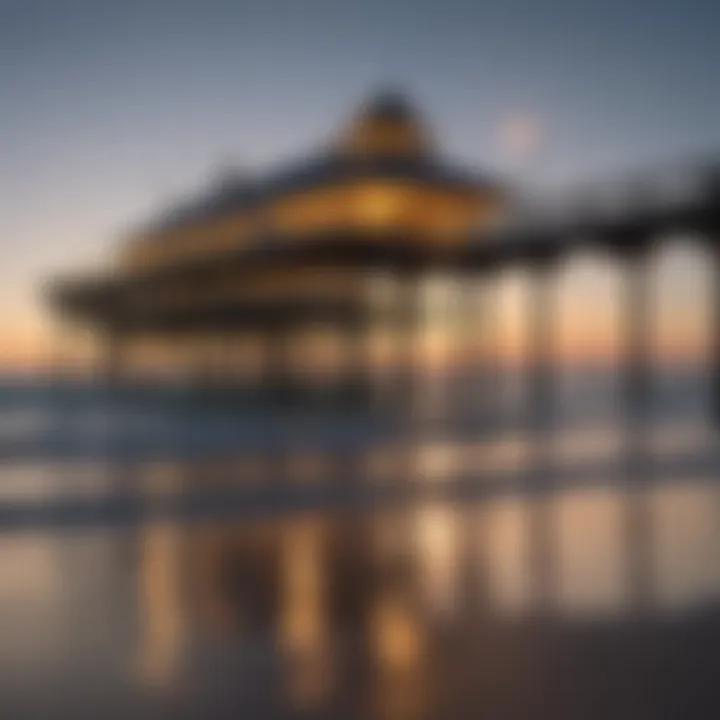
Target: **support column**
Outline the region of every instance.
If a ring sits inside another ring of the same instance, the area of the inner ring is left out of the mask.
[[[399,409],[405,418],[412,413],[413,409],[412,405],[416,364],[416,338],[418,311],[418,300],[417,296],[418,280],[412,276],[399,280],[397,289],[394,324],[395,338],[397,352],[396,361],[396,392],[395,397]]]
[[[120,331],[114,328],[109,328],[105,334],[101,350],[102,354],[100,361],[99,373],[100,377],[100,403],[105,412],[105,421],[103,447],[107,460],[115,459],[114,454],[117,447],[117,425],[119,397],[121,386],[122,372],[124,368],[125,339]]]
[[[376,418],[378,397],[377,377],[373,344],[375,340],[376,324],[377,319],[375,310],[366,284],[363,288],[360,303],[360,317],[358,339],[358,362],[360,369],[362,398],[361,403],[364,413],[370,422],[374,422]]]
[[[374,433],[373,422],[373,412],[371,391],[370,354],[369,344],[370,324],[362,295],[358,300],[359,306],[358,317],[353,320],[349,329],[350,336],[348,340],[350,358],[352,415],[358,431],[354,433],[354,449],[351,460],[353,481],[363,484],[366,480],[368,459],[368,453],[372,446]]]
[[[475,346],[476,362],[473,369],[476,386],[479,390],[476,410],[472,419],[476,438],[481,442],[487,442],[489,434],[491,443],[497,441],[498,430],[502,425],[502,374],[498,315],[499,309],[496,281],[487,275],[478,277],[480,296],[474,304],[474,316],[471,320],[477,342]],[[474,512],[476,524],[473,534],[472,557],[475,582],[473,597],[476,609],[480,611],[481,620],[487,620],[490,600],[490,588],[491,584],[489,556],[490,541],[489,526],[492,511],[488,507],[488,502],[483,502]],[[481,459],[477,474],[481,478],[489,472]],[[536,532],[528,530],[528,539],[532,538]],[[535,561],[531,557],[529,565]],[[540,350],[533,350],[533,355]]]
[[[288,392],[288,377],[287,373],[288,355],[287,328],[281,325],[268,328],[265,349],[263,381],[264,387],[264,400],[267,420],[266,424],[267,452],[265,465],[267,478],[274,482],[282,482],[286,479],[288,467],[289,441],[288,423],[290,406]]]
[[[226,329],[219,338],[221,359],[221,375],[220,379],[222,384],[221,390],[228,408],[234,415],[242,401],[242,389],[238,369],[238,347],[237,336],[231,329]]]
[[[63,442],[62,438],[66,430],[66,413],[70,396],[70,386],[69,382],[73,376],[72,367],[74,361],[70,359],[68,349],[73,346],[71,330],[63,320],[59,319],[55,324],[50,367],[51,379],[49,402],[52,415],[50,426],[58,442]]]
[[[500,288],[495,279],[496,286],[491,286],[491,281],[486,280],[485,295],[483,299],[483,329],[484,333],[482,350],[483,356],[482,364],[483,368],[482,376],[483,380],[482,390],[483,400],[483,426],[485,433],[490,432],[495,436],[498,430],[503,426],[505,409],[505,401],[504,394],[505,382],[501,344],[502,340],[500,332]]]
[[[355,407],[355,368],[358,361],[356,330],[352,322],[344,319],[338,324],[333,326],[335,362],[333,370],[333,382],[329,390],[328,401],[328,431],[331,436],[330,456],[331,478],[334,483],[345,484],[357,481],[357,434],[351,431],[349,425],[357,420],[357,411]]]
[[[467,430],[473,440],[483,442],[482,435],[497,411],[497,405],[490,400],[496,396],[496,392],[490,347],[492,312],[489,302],[487,277],[472,274],[464,288],[462,321],[459,331],[462,335],[462,342],[465,367],[463,387],[459,389],[464,396],[463,439]],[[473,618],[480,623],[488,620],[490,579],[488,559],[490,514],[486,497],[483,502],[472,504],[465,508],[461,517],[463,543],[461,567],[469,568],[468,572],[464,573],[464,595]],[[472,451],[472,466],[463,458],[462,467],[465,478],[471,470],[474,480],[482,481],[487,469],[480,458],[486,453],[478,454]]]
[[[502,409],[501,400],[501,362],[499,344],[498,306],[497,298],[492,295],[497,289],[491,284],[495,281],[485,276],[476,276],[474,280],[475,298],[470,309],[464,331],[472,344],[472,362],[468,372],[472,380],[474,392],[469,398],[472,402],[472,418],[474,429],[486,432],[497,427],[499,423],[499,415]]]
[[[634,609],[640,611],[647,610],[652,601],[654,586],[654,539],[651,498],[648,487],[649,474],[647,441],[650,429],[648,425],[651,395],[651,359],[652,305],[651,266],[644,252],[636,251],[626,257],[624,270],[625,293],[623,310],[625,314],[625,358],[623,395],[625,416],[626,493],[625,497],[626,567],[629,598]]]
[[[399,420],[400,427],[397,437],[401,447],[400,452],[401,461],[400,476],[402,480],[412,480],[415,475],[417,463],[418,443],[422,441],[419,431],[417,393],[417,367],[418,321],[420,316],[419,295],[420,282],[417,276],[402,278],[398,283],[396,302],[395,344],[400,353],[396,359],[396,388],[394,413]]]
[[[452,404],[455,410],[454,415],[462,436],[466,436],[469,426],[474,426],[477,416],[478,394],[478,379],[476,362],[479,340],[482,336],[484,318],[479,310],[478,287],[475,275],[470,275],[463,279],[459,292],[459,304],[456,323],[454,329],[458,336],[453,341],[456,358],[459,364],[454,381]]]
[[[173,337],[173,341],[177,343],[176,354],[182,373],[182,379],[178,387],[173,409],[169,414],[168,422],[172,429],[173,445],[173,450],[178,458],[192,455],[191,451],[192,429],[191,420],[195,415],[194,411],[196,399],[195,394],[196,373],[195,364],[194,339],[192,333],[183,333]],[[184,467],[189,467],[190,462],[183,462]],[[178,474],[183,476],[184,472]]]
[[[530,443],[528,449],[528,473],[527,482],[529,563],[528,567],[531,608],[541,616],[550,613],[557,594],[559,576],[557,564],[557,532],[554,504],[552,473],[552,444],[553,356],[553,346],[555,318],[554,287],[554,274],[549,264],[542,263],[533,268],[529,298],[528,327],[530,358],[528,381]]]
[[[711,354],[710,363],[710,374],[712,386],[712,410],[714,423],[717,429],[720,429],[720,236],[719,234],[711,247],[713,268],[711,296],[712,307],[710,313],[710,341],[709,345]]]
[[[263,349],[262,390],[263,402],[267,404],[268,408],[274,411],[282,404],[283,400],[285,379],[284,375],[286,350],[283,330],[276,326],[266,328]]]
[[[484,385],[483,373],[485,318],[481,281],[475,273],[462,278],[457,294],[457,303],[451,306],[451,316],[445,319],[452,323],[454,334],[452,339],[453,371],[451,389],[451,432],[446,435],[450,443],[460,443],[454,452],[459,461],[453,464],[456,479],[463,483],[471,477],[473,482],[481,480],[481,469],[477,464],[478,454],[473,450],[469,452],[473,462],[469,462],[467,440],[474,440],[481,419]],[[488,532],[488,512],[486,504],[473,499],[461,509],[458,519],[458,542],[459,567],[464,568],[460,576],[461,607],[474,622],[483,623],[486,619],[489,582],[487,562]]]
[[[122,367],[123,351],[123,337],[121,333],[115,329],[111,329],[106,332],[102,349],[102,357],[100,363],[100,375],[104,388],[112,388],[119,382]]]

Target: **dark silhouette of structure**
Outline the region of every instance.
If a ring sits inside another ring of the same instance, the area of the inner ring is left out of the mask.
[[[445,271],[462,287],[475,287],[511,264],[531,269],[528,421],[535,434],[533,461],[523,482],[525,491],[539,496],[529,524],[536,592],[542,606],[553,586],[553,522],[544,500],[560,478],[548,465],[552,402],[553,267],[581,247],[596,247],[618,256],[624,269],[626,455],[629,574],[639,604],[646,601],[652,581],[648,539],[651,530],[644,483],[648,475],[645,459],[643,422],[649,401],[650,351],[647,333],[653,311],[647,278],[647,258],[654,245],[671,232],[689,233],[706,241],[714,262],[715,312],[709,332],[713,339],[714,408],[720,421],[720,175],[713,166],[698,165],[675,179],[664,172],[641,181],[614,183],[577,199],[565,198],[559,206],[547,200],[530,205],[516,201],[509,187],[483,174],[454,167],[439,157],[429,132],[410,104],[400,96],[384,94],[369,103],[330,147],[312,159],[256,182],[243,178],[225,183],[204,200],[179,208],[123,245],[118,263],[110,276],[57,282],[51,300],[63,314],[95,326],[107,340],[107,376],[118,377],[125,347],[139,336],[164,337],[181,356],[200,335],[230,369],[238,355],[232,346],[241,332],[252,336],[264,359],[250,384],[254,399],[275,410],[352,412],[359,416],[377,412],[401,419],[391,427],[397,442],[412,444],[417,429],[417,374],[413,362],[424,280],[432,272]],[[309,379],[298,374],[297,339],[307,328],[331,328],[342,356],[342,371]],[[369,338],[380,324],[390,331],[395,347],[380,388],[371,368]],[[362,472],[357,445],[335,437],[326,447],[338,475],[355,480]],[[488,302],[479,314],[462,314],[462,333],[482,333],[481,322],[492,322],[493,308]],[[351,490],[353,503],[399,495],[400,490]],[[282,447],[273,446],[270,453],[276,477],[281,477]],[[321,499],[310,492],[292,501],[306,507]],[[400,459],[397,478],[413,470]],[[482,402],[492,409],[491,384]]]

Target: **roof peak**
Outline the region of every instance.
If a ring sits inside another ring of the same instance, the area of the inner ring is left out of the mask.
[[[361,114],[377,117],[408,120],[417,120],[419,116],[415,103],[411,100],[407,94],[394,87],[384,87],[370,95],[361,108]]]
[[[340,144],[341,149],[352,154],[371,155],[423,155],[429,153],[432,144],[426,126],[414,104],[405,93],[393,88],[382,88],[370,96],[360,107],[348,124],[342,134]]]

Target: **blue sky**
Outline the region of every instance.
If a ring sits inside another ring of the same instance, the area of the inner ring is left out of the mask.
[[[217,167],[233,162],[250,169],[274,162],[321,142],[368,92],[388,84],[408,90],[438,129],[442,145],[451,154],[492,169],[521,174],[536,182],[566,182],[720,147],[720,96],[718,92],[720,4],[710,0],[602,1],[535,0],[492,2],[477,0],[366,0],[359,2],[301,0],[122,2],[55,0],[0,0],[0,303],[0,355],[19,335],[38,339],[47,325],[36,297],[38,279],[54,269],[98,263],[122,230],[208,181]],[[519,164],[501,143],[503,125],[518,115],[532,118],[540,129],[541,144],[531,162]]]

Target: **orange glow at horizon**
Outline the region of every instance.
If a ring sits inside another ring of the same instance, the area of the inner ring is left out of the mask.
[[[80,371],[90,371],[97,367],[100,350],[97,341],[90,336],[69,341],[55,338],[41,330],[24,329],[5,331],[0,336],[0,372],[11,373],[40,372],[72,367]],[[556,335],[556,350],[553,359],[562,364],[612,364],[619,360],[622,351],[617,331],[602,318],[575,317],[565,320]],[[670,362],[702,362],[708,351],[709,341],[702,337],[696,318],[692,316],[679,316],[664,328],[661,339],[655,343],[654,356],[660,360]],[[419,365],[426,371],[440,371],[451,363],[469,364],[480,358],[475,352],[450,347],[446,333],[429,334],[419,343],[415,356]],[[507,317],[504,322],[497,344],[491,348],[491,358],[505,367],[512,368],[522,365],[528,358],[528,344],[522,319]],[[161,353],[146,352],[138,355],[132,365],[152,370],[161,370],[168,365]],[[381,365],[392,366],[392,358],[381,359]],[[322,354],[319,347],[314,355]],[[323,360],[317,368],[325,365]]]

